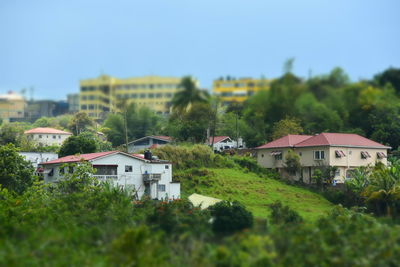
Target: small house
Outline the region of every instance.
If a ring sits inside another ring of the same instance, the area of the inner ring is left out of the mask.
[[[38,127],[40,128],[35,128],[24,132],[28,139],[41,146],[49,146],[54,145],[61,146],[66,139],[72,135],[72,133],[52,128],[42,127]]]
[[[171,137],[167,136],[146,136],[130,142],[128,144],[128,152],[130,153],[134,153],[143,150],[154,148],[165,145],[171,142],[172,141]]]

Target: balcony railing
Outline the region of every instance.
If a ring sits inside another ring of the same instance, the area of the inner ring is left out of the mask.
[[[100,181],[115,180],[119,179],[118,178],[118,175],[93,175],[94,178],[96,178]]]
[[[143,181],[146,182],[159,181],[161,178],[161,174],[144,174],[142,175],[143,177]]]

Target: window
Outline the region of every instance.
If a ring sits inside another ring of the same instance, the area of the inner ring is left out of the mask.
[[[166,186],[163,184],[159,184],[158,187],[158,191],[163,192],[167,191],[166,190]]]
[[[132,172],[133,170],[132,165],[125,165],[125,172]]]
[[[361,151],[361,157],[362,159],[366,159],[371,157],[369,153],[366,151]]]
[[[95,108],[95,106],[93,105],[89,105],[89,110],[94,110]]]
[[[336,158],[338,158],[345,157],[345,153],[341,150],[336,150],[335,153]]]
[[[353,169],[348,169],[346,172],[346,179],[350,179],[353,178],[355,170]]]
[[[321,160],[325,159],[325,155],[324,151],[314,151],[314,159],[317,160]]]
[[[335,176],[340,176],[340,169],[337,169],[335,172]]]
[[[58,138],[61,139],[61,135],[59,135]]]
[[[275,160],[282,160],[282,151],[273,151],[269,154],[275,158]]]
[[[264,157],[264,154],[261,154],[261,157]]]
[[[64,167],[60,167],[59,173],[61,174],[59,175],[64,175],[65,171]]]
[[[169,169],[169,165],[165,165],[165,169]]]
[[[42,138],[42,135],[39,135],[39,138]]]
[[[383,152],[377,152],[377,157],[378,159],[382,159],[387,157],[385,153]]]
[[[81,109],[83,110],[87,110],[87,105],[81,105]]]
[[[68,171],[71,175],[74,171],[74,168],[71,166],[68,167]]]
[[[53,139],[56,139],[56,135],[53,135]]]
[[[148,98],[154,98],[154,94],[153,93],[149,93],[148,96]]]

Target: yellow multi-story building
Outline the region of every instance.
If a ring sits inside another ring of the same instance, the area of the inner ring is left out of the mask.
[[[169,113],[171,101],[175,93],[180,90],[179,85],[182,78],[170,77],[148,76],[123,79],[119,79],[102,74],[99,78],[83,80],[80,83],[80,111],[86,112],[90,117],[96,120],[101,120],[105,118],[108,113],[114,111],[122,100],[126,99],[128,103],[135,103],[139,106],[146,106],[161,114]]]
[[[240,103],[244,102],[249,97],[253,95],[260,90],[265,90],[269,89],[269,81],[265,79],[239,78],[241,79],[227,78],[228,79],[221,78],[217,80],[214,80],[213,85],[213,90],[214,94],[220,97],[224,106],[235,102]]]
[[[9,92],[9,93],[1,95],[0,96],[0,118],[4,121],[9,122],[14,120],[23,119],[25,115],[26,102],[22,95],[19,95],[15,93],[11,92]]]

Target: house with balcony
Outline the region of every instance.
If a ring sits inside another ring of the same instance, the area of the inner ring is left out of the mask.
[[[173,182],[172,177],[172,166],[171,162],[162,160],[154,159],[149,151],[145,155],[139,154],[130,154],[118,151],[108,151],[104,152],[76,155],[68,156],[47,162],[43,162],[39,165],[42,169],[43,178],[46,183],[56,182],[63,178],[67,172],[74,173],[74,168],[72,163],[78,164],[82,161],[89,162],[97,172],[93,176],[102,181],[107,181],[116,186],[120,186],[130,190],[134,190],[137,198],[147,195],[153,199],[175,199],[180,198],[180,183]]]
[[[378,163],[387,164],[387,152],[391,147],[386,146],[356,134],[338,133],[323,133],[312,136],[308,135],[288,135],[256,148],[258,164],[266,168],[273,169],[277,169],[279,172],[284,173],[296,181],[302,178],[304,182],[311,182],[315,170],[319,168],[328,167],[335,167],[336,171],[334,181],[338,183],[342,183],[351,176],[352,171],[357,168],[363,166],[373,166]],[[285,158],[290,149],[298,154],[300,158],[301,169],[295,173],[285,173]]]

